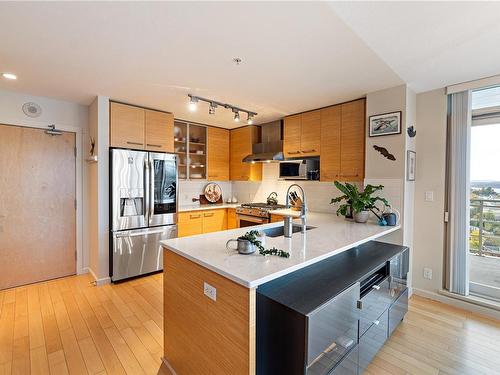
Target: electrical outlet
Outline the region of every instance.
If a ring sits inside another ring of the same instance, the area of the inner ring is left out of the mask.
[[[426,279],[431,280],[432,278],[432,269],[430,268],[425,267],[423,270],[423,277]]]
[[[434,201],[433,192],[434,191],[426,191],[425,194],[425,201]]]
[[[209,284],[205,282],[204,283],[204,293],[206,296],[214,301],[216,301],[216,288]]]

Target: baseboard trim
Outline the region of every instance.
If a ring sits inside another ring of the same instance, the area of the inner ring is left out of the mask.
[[[500,320],[500,305],[475,296],[462,296],[451,293],[445,290],[439,290],[436,292],[415,288],[413,288],[413,293],[419,296],[440,302],[478,314]]]
[[[92,276],[94,278],[94,282],[96,286],[99,286],[109,284],[111,283],[111,281],[110,277],[102,278],[99,279],[90,267],[88,267],[88,271]]]
[[[162,362],[167,366],[169,370],[173,375],[177,375],[176,371],[173,368],[165,357],[162,357]]]

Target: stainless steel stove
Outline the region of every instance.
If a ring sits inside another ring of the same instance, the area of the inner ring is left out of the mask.
[[[245,227],[257,225],[265,224],[270,222],[270,216],[269,211],[277,209],[285,208],[285,206],[279,204],[273,205],[269,205],[266,203],[246,203],[236,208],[238,227]]]

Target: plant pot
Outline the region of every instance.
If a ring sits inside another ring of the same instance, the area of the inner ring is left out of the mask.
[[[366,223],[369,217],[369,211],[360,211],[362,212],[354,213],[354,218],[355,222],[360,223]]]

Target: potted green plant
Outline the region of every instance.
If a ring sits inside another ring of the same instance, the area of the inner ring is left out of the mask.
[[[369,212],[373,213],[380,219],[381,210],[376,206],[376,202],[379,201],[383,203],[384,207],[390,207],[389,202],[384,198],[377,196],[373,196],[374,193],[383,189],[383,185],[374,186],[369,184],[360,192],[356,185],[348,183],[343,184],[335,180],[334,185],[344,194],[331,200],[331,204],[345,202],[340,204],[336,212],[338,215],[347,216],[351,211],[355,221],[359,223],[364,223],[368,220]]]

